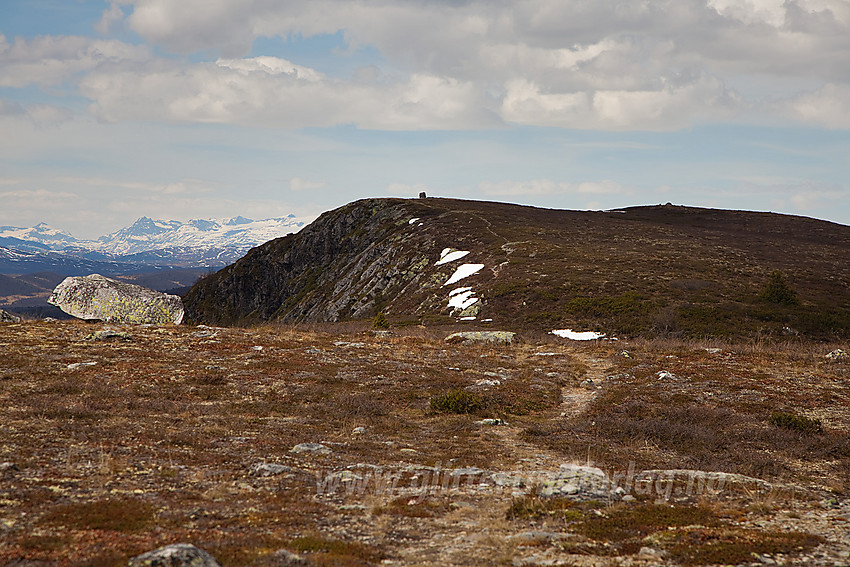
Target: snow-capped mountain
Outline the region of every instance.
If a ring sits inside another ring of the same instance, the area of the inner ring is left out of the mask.
[[[278,237],[295,232],[305,225],[305,220],[290,216],[256,221],[242,217],[216,220],[212,219],[197,219],[186,222],[154,220],[147,217],[140,218],[132,225],[116,232],[99,238],[94,248],[102,252],[120,255],[126,255],[169,248],[239,249],[243,251]]]
[[[31,228],[24,228],[9,226],[0,226],[0,246],[11,247],[27,251],[41,251],[63,249],[68,246],[76,245],[78,240],[68,233],[51,227],[43,222]]]
[[[298,231],[312,219],[290,216],[255,221],[240,216],[226,219],[196,219],[185,222],[171,220],[165,221],[142,217],[130,226],[94,240],[80,240],[69,234],[42,223],[31,228],[0,226],[0,247],[4,252],[0,257],[0,273],[7,269],[14,269],[14,273],[20,273],[23,266],[31,264],[47,267],[59,264],[90,261],[160,267],[220,267],[233,262],[252,248],[273,239]]]

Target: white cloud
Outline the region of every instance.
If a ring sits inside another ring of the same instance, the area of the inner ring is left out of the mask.
[[[326,186],[326,182],[317,182],[295,177],[290,180],[290,189],[293,191],[307,191],[320,189]]]
[[[124,19],[125,14],[120,6],[116,3],[112,2],[109,7],[102,12],[102,17],[94,26],[98,32],[104,35],[108,34],[113,27]]]
[[[354,123],[364,128],[389,130],[448,129],[484,127],[496,123],[497,119],[482,107],[482,96],[473,84],[442,77],[415,75],[394,84],[368,85],[327,78],[313,69],[294,65],[286,60],[270,57],[240,60],[220,60],[216,63],[184,64],[160,61],[141,68],[124,70],[94,71],[81,80],[80,87],[82,93],[95,102],[95,113],[107,121],[130,120],[162,120],[182,122],[229,123],[271,127],[297,128],[308,126],[330,126]]]
[[[786,109],[788,114],[802,122],[813,124],[827,128],[840,129],[850,129],[850,85],[827,84],[817,91],[802,94],[795,97],[791,100],[779,104]]]
[[[673,130],[708,121],[763,121],[788,117],[809,124],[846,127],[841,99],[827,96],[821,109],[801,98],[800,90],[825,83],[840,91],[850,84],[850,3],[845,0],[712,0],[708,1],[532,0],[523,3],[450,1],[294,0],[284,3],[266,0],[113,0],[96,27],[104,34],[122,21],[154,45],[178,53],[216,53],[221,57],[214,63],[152,56],[151,49],[111,40],[47,36],[10,42],[0,35],[0,87],[51,86],[76,83],[103,120],[160,120],[176,122],[227,123],[290,128],[355,124],[360,128],[398,130],[487,128],[509,123],[611,130]],[[342,32],[351,52],[366,45],[381,53],[380,67],[368,66],[351,81],[324,72],[322,66],[265,55],[245,58],[256,38],[278,36],[297,43],[301,38]],[[738,94],[730,85],[749,93],[770,93],[770,98]]]
[[[500,196],[522,196],[526,197],[533,196],[579,194],[623,194],[628,193],[627,189],[612,180],[604,180],[600,182],[587,182],[575,183],[558,182],[547,179],[534,179],[536,180],[521,181],[517,182],[510,180],[498,182],[482,182],[478,187],[485,195]]]
[[[58,85],[80,73],[88,72],[101,67],[125,65],[150,59],[150,50],[144,46],[136,46],[115,40],[96,40],[84,37],[68,36],[40,36],[29,39],[16,38],[11,44],[0,34],[0,87],[24,87],[35,84],[43,87]]]

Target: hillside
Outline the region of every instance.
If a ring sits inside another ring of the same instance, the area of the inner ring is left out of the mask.
[[[185,297],[187,313],[194,321],[212,324],[241,324],[265,321],[314,322],[370,318],[382,310],[393,324],[441,324],[463,319],[466,325],[540,331],[565,328],[592,330],[619,336],[746,337],[786,334],[825,340],[850,336],[850,227],[813,219],[777,214],[693,208],[669,205],[640,207],[604,212],[551,210],[499,203],[430,198],[413,200],[373,199],[358,201],[325,214],[300,232],[257,247],[240,260],[197,283]],[[790,292],[788,297],[763,297],[772,273]],[[480,271],[445,286],[459,267],[483,265]],[[464,256],[437,266],[442,253],[468,251]]]

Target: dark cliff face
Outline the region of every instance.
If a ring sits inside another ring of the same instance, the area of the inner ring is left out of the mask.
[[[772,214],[665,206],[638,207],[608,212],[549,210],[501,203],[431,199],[374,199],[358,201],[326,213],[299,233],[258,246],[234,264],[198,282],[184,298],[188,320],[213,324],[249,324],[267,321],[310,322],[368,319],[381,310],[394,322],[450,323],[468,319],[465,324],[542,331],[567,328],[627,336],[737,337],[782,334],[784,327],[812,338],[842,339],[850,334],[850,227],[806,218]],[[800,301],[793,306],[765,303],[761,294],[772,272],[780,270]],[[449,277],[465,262],[482,267],[478,272],[446,286]],[[469,252],[462,259],[436,266],[444,248]]]
[[[269,320],[314,322],[367,317],[375,314],[388,296],[400,294],[420,276],[432,244],[426,231],[416,231],[409,221],[416,212],[416,203],[398,199],[359,201],[326,213],[299,233],[275,240],[254,249],[234,264],[198,282],[183,299],[191,320],[222,324],[256,322]]]

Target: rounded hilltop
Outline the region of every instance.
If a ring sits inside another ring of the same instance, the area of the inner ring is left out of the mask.
[[[185,297],[188,319],[209,324],[243,324],[267,321],[298,322],[330,322],[371,318],[382,312],[392,324],[453,324],[545,332],[560,329],[597,332],[612,336],[734,337],[792,333],[800,337],[825,340],[850,336],[850,266],[843,260],[850,255],[850,227],[798,216],[665,205],[633,207],[607,211],[554,210],[502,203],[431,198],[421,199],[363,199],[325,213],[298,233],[262,244],[233,264],[199,281]],[[766,301],[763,289],[777,272],[798,300],[795,304]]]

